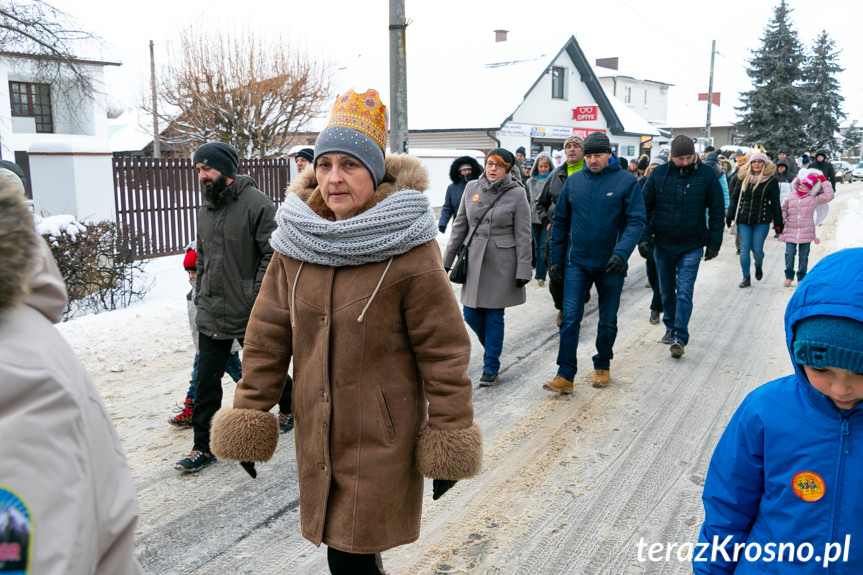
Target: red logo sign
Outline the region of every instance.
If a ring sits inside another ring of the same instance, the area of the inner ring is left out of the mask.
[[[593,121],[597,120],[598,110],[598,106],[581,106],[573,109],[573,119],[577,121]]]

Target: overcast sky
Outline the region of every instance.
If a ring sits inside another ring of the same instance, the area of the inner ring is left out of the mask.
[[[465,0],[405,0],[408,52],[432,59],[439,54],[451,73],[441,77],[440,89],[458,89],[458,55],[493,41],[495,29],[507,29],[511,40],[554,55],[570,35],[574,35],[591,63],[597,58],[618,57],[624,74],[671,84],[670,104],[694,100],[698,92],[708,92],[711,40],[716,40],[717,54],[714,69],[714,92],[722,93],[722,105],[736,105],[739,92],[751,88],[744,69],[753,49],[757,49],[778,0],[726,0],[710,3],[687,0],[610,0],[537,3],[528,1],[469,2]],[[56,0],[52,3],[77,18],[81,26],[104,38],[105,49],[89,56],[124,64],[118,69],[108,68],[111,94],[119,101],[132,106],[149,83],[149,40],[155,41],[157,65],[181,28],[196,25],[212,31],[220,24],[248,27],[266,36],[280,35],[339,65],[353,68],[356,88],[378,88],[388,104],[389,84],[389,0],[301,2],[294,0],[211,0],[207,2],[156,0],[120,7],[115,0]],[[863,4],[842,0],[790,0],[792,21],[807,51],[822,29],[826,30],[841,51],[839,62],[847,70],[839,76],[848,116],[863,121],[863,75],[858,67],[863,63]],[[407,74],[424,73],[415,66]],[[353,86],[335,86],[337,93]]]

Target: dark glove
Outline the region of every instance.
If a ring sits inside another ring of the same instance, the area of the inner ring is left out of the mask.
[[[434,479],[433,482],[433,500],[437,500],[442,497],[444,493],[454,486],[457,482],[456,480]]]
[[[439,229],[440,233],[445,233],[446,226],[441,226],[437,229]]]
[[[527,284],[531,280],[527,279],[516,279],[515,284],[517,288],[520,288]]]
[[[652,259],[653,255],[652,254],[652,247],[649,241],[644,241],[639,243],[638,243],[637,247],[640,255],[645,259]]]
[[[626,267],[626,262],[619,256],[613,253],[606,264],[605,271],[606,275],[616,275],[624,271]]]
[[[554,264],[549,267],[548,272],[551,279],[553,279],[558,283],[563,284],[564,280],[564,272],[563,267],[559,264]]]
[[[726,216],[725,220],[726,224],[726,226],[730,228],[732,224],[733,220],[733,218],[729,216]]]
[[[709,248],[705,249],[704,259],[705,261],[710,260],[718,256],[718,250],[713,250]]]
[[[255,469],[255,462],[240,462],[240,464],[247,473],[253,478],[257,478],[257,473]]]
[[[777,234],[781,234],[783,232],[784,228],[784,224],[781,224],[774,226],[774,228]]]

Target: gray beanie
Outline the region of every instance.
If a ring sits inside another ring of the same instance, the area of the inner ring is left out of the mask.
[[[239,160],[237,152],[229,145],[221,142],[209,142],[199,147],[195,152],[193,156],[193,166],[202,163],[217,170],[227,178],[232,179],[236,177]]]
[[[362,132],[354,129],[342,126],[330,126],[322,130],[315,143],[315,167],[321,155],[328,153],[344,153],[356,158],[370,172],[375,188],[384,180],[385,168],[384,151],[379,144]]]

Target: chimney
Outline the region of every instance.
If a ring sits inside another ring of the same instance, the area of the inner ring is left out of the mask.
[[[506,42],[507,38],[508,30],[504,30],[500,29],[498,30],[494,30],[495,36],[495,42]]]
[[[715,91],[712,95],[712,103],[717,106],[720,106],[720,93]],[[698,101],[707,101],[708,97],[708,93],[698,93]]]
[[[619,57],[614,57],[612,58],[607,58],[597,59],[595,62],[596,66],[605,68],[613,70],[618,70],[618,64]]]

